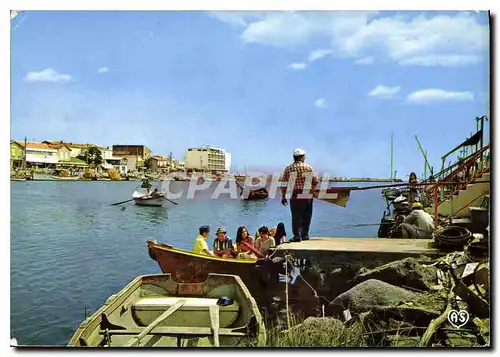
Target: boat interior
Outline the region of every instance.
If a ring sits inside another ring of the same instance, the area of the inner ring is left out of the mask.
[[[211,274],[204,283],[176,283],[169,274],[139,276],[119,293],[109,298],[105,305],[83,323],[70,341],[69,346],[122,347],[242,347],[263,345],[265,341],[265,329],[255,301],[239,277],[230,275]]]

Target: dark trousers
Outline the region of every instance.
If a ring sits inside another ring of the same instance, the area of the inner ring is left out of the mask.
[[[312,216],[313,208],[313,199],[296,199],[292,198],[290,201],[290,206],[292,217],[292,229],[294,238],[301,239],[309,239],[309,230]]]

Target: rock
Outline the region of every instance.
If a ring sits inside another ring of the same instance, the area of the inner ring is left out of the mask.
[[[423,290],[427,290],[436,285],[437,283],[437,269],[433,266],[427,266],[420,263],[414,258],[407,258],[405,259],[389,263],[373,269],[361,272],[350,282],[356,284],[371,279],[375,279],[383,281],[387,283],[402,287],[406,286],[412,288]]]
[[[340,320],[329,317],[309,317],[301,323],[293,327],[284,333],[284,345],[291,347],[294,346],[327,347],[338,347],[361,346],[363,343],[362,326],[358,325],[346,328]]]
[[[341,294],[334,299],[330,305],[342,306],[343,310],[348,308],[353,311],[358,312],[366,311],[374,307],[387,306],[395,306],[402,302],[417,300],[418,296],[414,293],[379,280],[371,279],[359,284],[347,291]]]

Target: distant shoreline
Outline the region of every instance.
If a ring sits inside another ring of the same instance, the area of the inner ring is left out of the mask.
[[[330,179],[329,182],[403,182],[403,180],[398,178],[399,179],[381,178],[353,178],[345,179],[340,178],[336,179]]]

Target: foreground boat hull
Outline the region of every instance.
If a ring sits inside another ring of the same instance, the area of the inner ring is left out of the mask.
[[[200,347],[246,347],[250,345],[262,347],[266,344],[266,332],[262,317],[252,296],[240,278],[233,275],[210,274],[204,282],[188,284],[176,282],[170,274],[138,276],[116,295],[111,296],[101,308],[81,324],[69,342],[67,346],[78,347]]]
[[[272,291],[276,286],[278,282],[278,273],[283,273],[281,265],[275,264],[268,260],[250,260],[242,259],[222,258],[211,256],[201,255],[186,251],[177,249],[171,246],[153,241],[147,241],[149,256],[157,262],[163,273],[171,274],[173,279],[179,282],[202,282],[206,280],[210,273],[227,274],[234,274],[239,276],[259,303],[267,299],[266,295]]]

